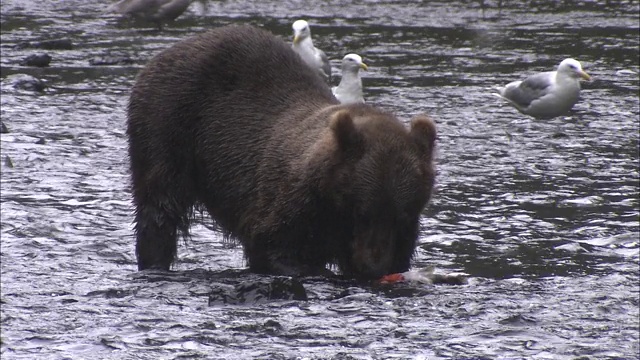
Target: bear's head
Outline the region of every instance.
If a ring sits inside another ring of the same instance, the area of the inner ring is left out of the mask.
[[[336,263],[345,275],[362,278],[378,278],[384,275],[408,270],[415,249],[419,226],[420,215],[430,198],[435,176],[432,162],[436,135],[434,122],[425,116],[420,116],[413,119],[409,130],[393,116],[365,105],[352,105],[332,113],[325,139],[325,162],[322,168],[328,170],[322,177],[320,191],[328,208],[334,211],[332,227],[336,235],[331,240]]]

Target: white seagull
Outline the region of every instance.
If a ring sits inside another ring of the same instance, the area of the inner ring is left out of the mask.
[[[579,98],[580,88],[580,79],[590,80],[591,78],[582,68],[580,63],[576,59],[567,58],[560,63],[556,71],[544,72],[533,75],[522,81],[515,81],[508,84],[504,87],[497,88],[499,94],[495,94],[506,100],[522,113],[541,119],[548,119],[568,113]]]
[[[304,20],[298,20],[293,23],[292,27],[294,32],[294,36],[292,48],[312,69],[317,69],[324,78],[330,81],[331,75],[331,66],[325,53],[313,45],[311,34],[308,22]]]
[[[364,103],[362,87],[362,82],[359,73],[360,69],[367,70],[368,68],[359,55],[355,54],[347,54],[342,60],[342,77],[338,86],[331,89],[334,95],[342,104],[359,103]]]

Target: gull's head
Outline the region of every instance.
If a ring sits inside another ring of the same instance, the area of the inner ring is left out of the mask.
[[[303,20],[298,20],[293,23],[292,27],[294,32],[294,41],[293,39],[294,44],[296,44],[303,40],[311,35],[309,25],[307,21]]]
[[[567,58],[560,63],[557,70],[559,73],[563,73],[575,78],[580,78],[586,80],[591,80],[590,75],[583,71],[582,67],[579,61],[571,58]]]
[[[361,56],[351,53],[353,54],[348,54],[343,58],[342,63],[343,70],[348,70],[346,69],[354,70],[356,73],[359,69],[368,70],[367,64],[363,63]]]

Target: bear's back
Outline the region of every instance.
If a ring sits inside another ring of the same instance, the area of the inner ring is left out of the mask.
[[[209,31],[182,41],[158,54],[139,75],[133,90],[146,95],[135,98],[153,103],[138,104],[146,109],[145,114],[160,109],[159,113],[163,115],[170,114],[177,118],[184,113],[194,114],[210,111],[225,116],[224,111],[247,114],[254,114],[258,117],[269,118],[292,109],[308,108],[312,112],[336,101],[324,80],[315,72],[310,70],[300,57],[294,53],[289,44],[267,32],[250,26],[230,26]],[[166,105],[180,105],[171,111],[166,111]],[[180,101],[167,101],[170,97]]]

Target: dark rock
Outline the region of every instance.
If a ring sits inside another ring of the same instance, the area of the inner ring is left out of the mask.
[[[45,40],[38,42],[23,41],[15,45],[14,49],[36,48],[48,50],[69,50],[73,49],[73,44],[70,39],[55,39],[51,40]]]
[[[296,279],[287,277],[274,277],[276,278],[246,281],[237,285],[232,289],[225,287],[212,291],[209,295],[209,305],[224,304],[238,304],[264,302],[272,300],[307,300],[307,293],[300,281]],[[275,326],[271,322],[269,326]]]
[[[206,322],[202,324],[199,325],[200,329],[213,330],[217,329],[217,327],[214,322]]]
[[[86,296],[91,297],[103,297],[109,299],[116,298],[123,298],[132,295],[133,291],[129,290],[115,289],[109,289],[105,290],[100,290],[92,291],[86,294]]]
[[[339,352],[329,359],[334,360],[357,360],[357,358],[350,355],[344,352]]]
[[[433,284],[458,285],[464,285],[468,284],[468,279],[466,275],[462,274],[433,274],[432,280]]]
[[[5,122],[1,122],[1,126],[0,133],[9,133],[9,131],[7,127],[4,123]]]
[[[6,81],[15,89],[31,91],[42,92],[46,87],[45,83],[41,80],[30,75],[22,74],[15,74],[7,77]]]
[[[136,62],[128,56],[110,55],[105,55],[107,56],[96,57],[90,60],[89,59],[89,64],[93,66],[98,66],[119,65],[128,65],[133,64]]]
[[[46,143],[46,139],[43,137],[42,137],[35,143],[41,145],[47,144]]]
[[[279,333],[283,331],[283,326],[278,322],[274,320],[270,319],[265,322],[263,326],[264,326],[265,332],[274,335]]]
[[[50,63],[52,58],[50,55],[44,53],[42,54],[33,54],[27,57],[19,63],[21,64],[19,65],[26,66],[45,67],[49,66]]]
[[[37,47],[40,48],[50,50],[72,50],[74,46],[73,45],[72,41],[69,39],[57,39],[55,40],[48,40],[37,43]]]
[[[14,168],[14,165],[10,157],[8,156],[9,155],[5,156],[5,166],[9,167],[10,168]]]

